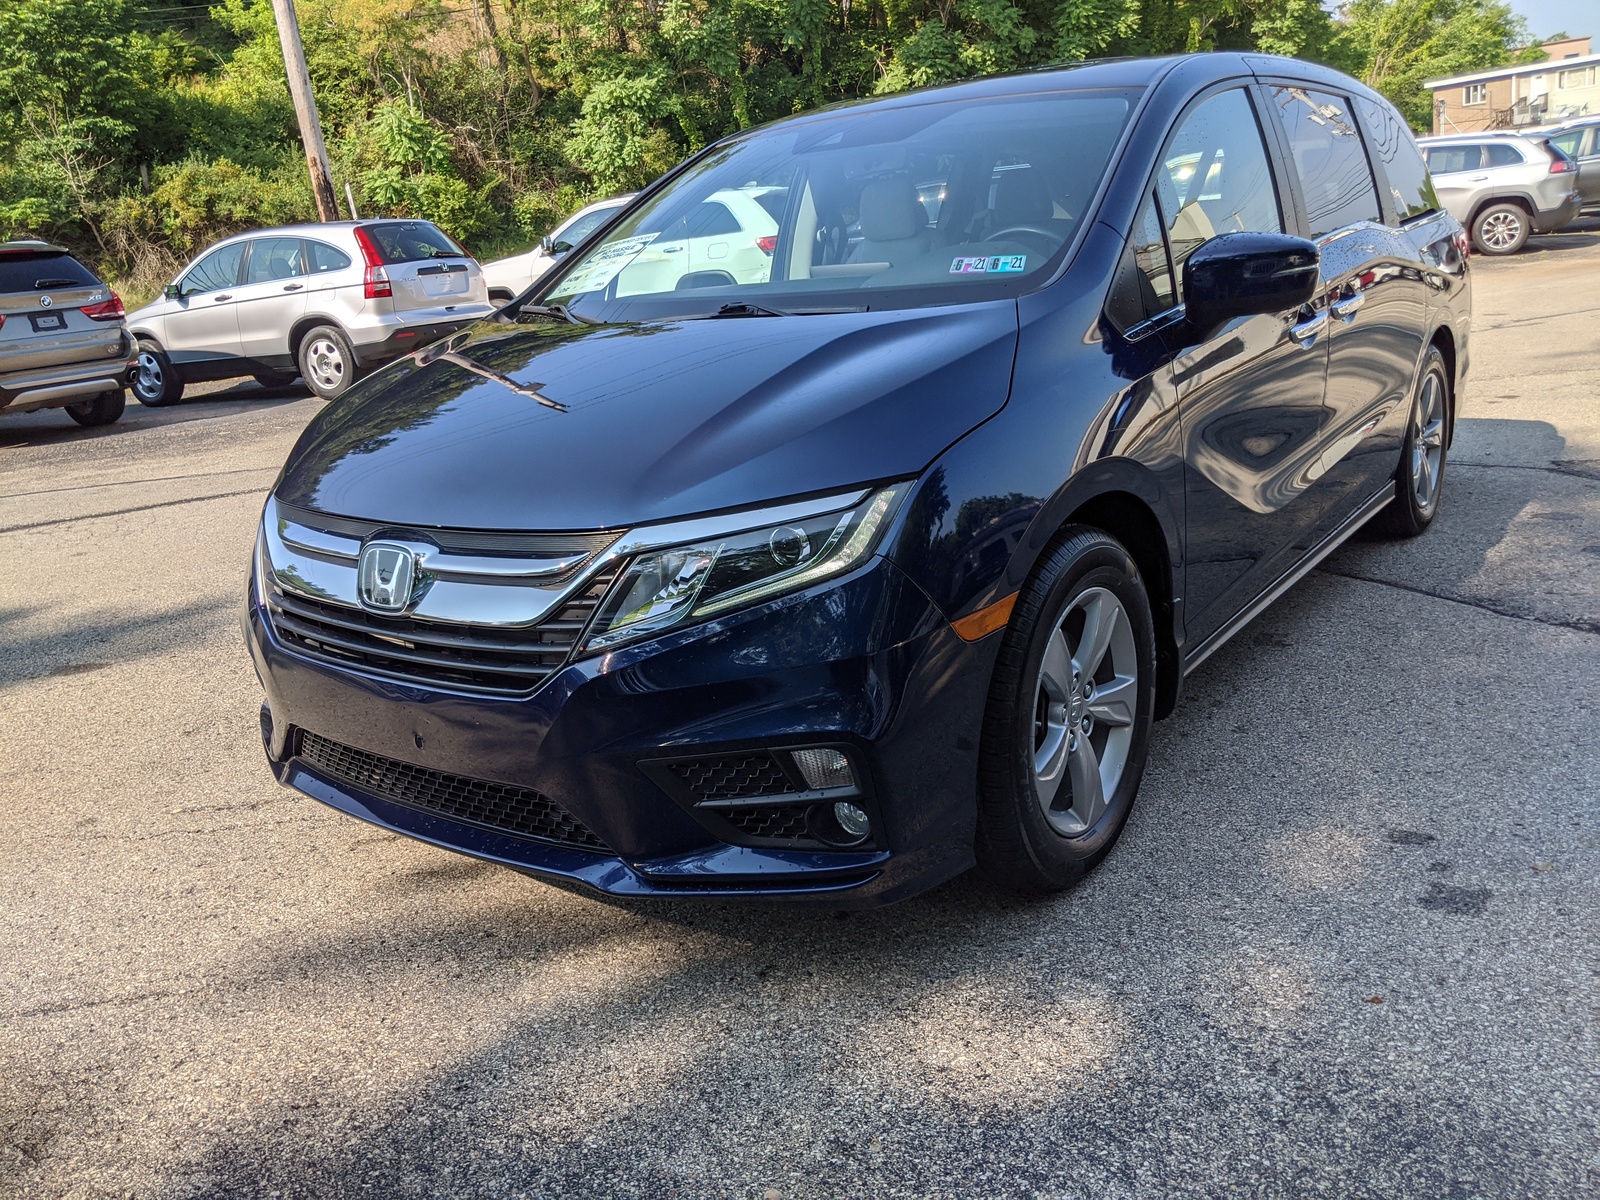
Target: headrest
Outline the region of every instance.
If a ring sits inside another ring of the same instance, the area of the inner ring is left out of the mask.
[[[1054,206],[1041,172],[1034,168],[1028,167],[1002,171],[996,183],[996,191],[992,218],[997,229],[1021,225],[1040,225],[1054,218]]]
[[[908,239],[925,230],[927,225],[926,213],[909,178],[902,176],[869,182],[863,189],[860,205],[860,224],[863,237],[869,242],[880,243]]]

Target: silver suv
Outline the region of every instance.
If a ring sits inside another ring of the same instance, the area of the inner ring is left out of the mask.
[[[1580,203],[1585,211],[1600,209],[1600,118],[1587,118],[1568,123],[1549,133],[1548,142],[1571,157],[1577,163]]]
[[[64,248],[40,241],[0,241],[0,411],[15,412],[61,407],[79,425],[90,426],[114,423],[124,412],[125,388],[134,369],[134,342],[125,329],[123,304],[115,292]]]
[[[1467,227],[1476,250],[1487,255],[1505,255],[1518,251],[1532,233],[1549,233],[1564,226],[1579,214],[1577,175],[1572,159],[1560,151],[1552,151],[1543,140],[1514,134],[1484,133],[1420,139],[1438,196],[1449,212]]]
[[[192,262],[158,299],[127,318],[140,347],[134,393],[146,405],[170,404],[180,398],[186,382],[252,376],[267,386],[283,386],[299,375],[320,396],[333,399],[365,372],[493,312],[478,262],[438,227],[426,221],[382,219],[284,227],[247,233],[217,243]]]

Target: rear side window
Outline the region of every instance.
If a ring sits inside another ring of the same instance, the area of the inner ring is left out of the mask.
[[[1292,85],[1272,85],[1269,90],[1277,117],[1288,139],[1302,188],[1312,238],[1317,238],[1362,221],[1380,221],[1378,195],[1360,134],[1345,98]]]
[[[1518,149],[1511,145],[1503,143],[1491,143],[1486,148],[1487,167],[1495,167],[1514,166],[1521,165],[1526,161]]]
[[[1428,169],[1433,175],[1455,173],[1478,168],[1482,160],[1482,146],[1475,144],[1431,147],[1426,151]]]
[[[308,248],[312,274],[342,270],[351,266],[352,262],[351,258],[341,250],[327,244],[315,241],[306,242]]]
[[[397,221],[364,226],[363,230],[372,240],[385,264],[390,265],[444,257],[466,257],[466,252],[438,227],[429,222],[417,221]]]
[[[303,244],[299,238],[259,238],[253,241],[245,282],[249,284],[264,283],[301,276],[307,273],[304,264]]]
[[[1381,164],[1399,220],[1403,223],[1411,218],[1437,211],[1440,207],[1426,165],[1409,129],[1392,106],[1357,96],[1355,104],[1366,125],[1372,150]]]
[[[1581,128],[1553,136],[1549,140],[1550,144],[1554,145],[1570,157],[1577,158],[1579,154],[1584,132]]]
[[[184,278],[180,286],[180,294],[185,296],[220,290],[237,285],[246,242],[238,242],[220,248],[203,257]]]
[[[708,200],[701,203],[687,222],[687,236],[692,238],[733,235],[741,232],[741,225],[728,208],[720,202]]]
[[[19,253],[0,253],[0,293],[23,293],[55,288],[98,287],[101,283],[96,276],[69,254],[56,251],[26,251]]]

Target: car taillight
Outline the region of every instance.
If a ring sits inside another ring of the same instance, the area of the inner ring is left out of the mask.
[[[1572,172],[1573,168],[1571,161],[1563,157],[1564,158],[1555,158],[1550,166],[1549,173],[1555,174]]]
[[[768,235],[759,237],[755,239],[755,243],[760,250],[769,255],[774,253],[777,246],[778,239],[777,235]]]
[[[365,299],[392,298],[392,287],[381,254],[365,228],[357,226],[353,232],[365,263],[363,282]]]
[[[83,306],[79,309],[83,314],[96,321],[106,321],[121,320],[125,315],[125,308],[119,296],[113,291],[109,300],[94,304]]]
[[[5,321],[4,315],[0,315],[0,328],[3,328]]]
[[[1471,242],[1468,233],[1463,229],[1458,229],[1453,236],[1453,242],[1459,256],[1462,260],[1466,260],[1470,255],[1471,249]]]

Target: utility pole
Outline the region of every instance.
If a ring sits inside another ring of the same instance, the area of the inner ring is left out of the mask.
[[[320,221],[336,221],[340,219],[338,204],[333,188],[320,121],[311,87],[293,0],[272,0],[285,62],[287,77],[306,155],[312,189]]]

